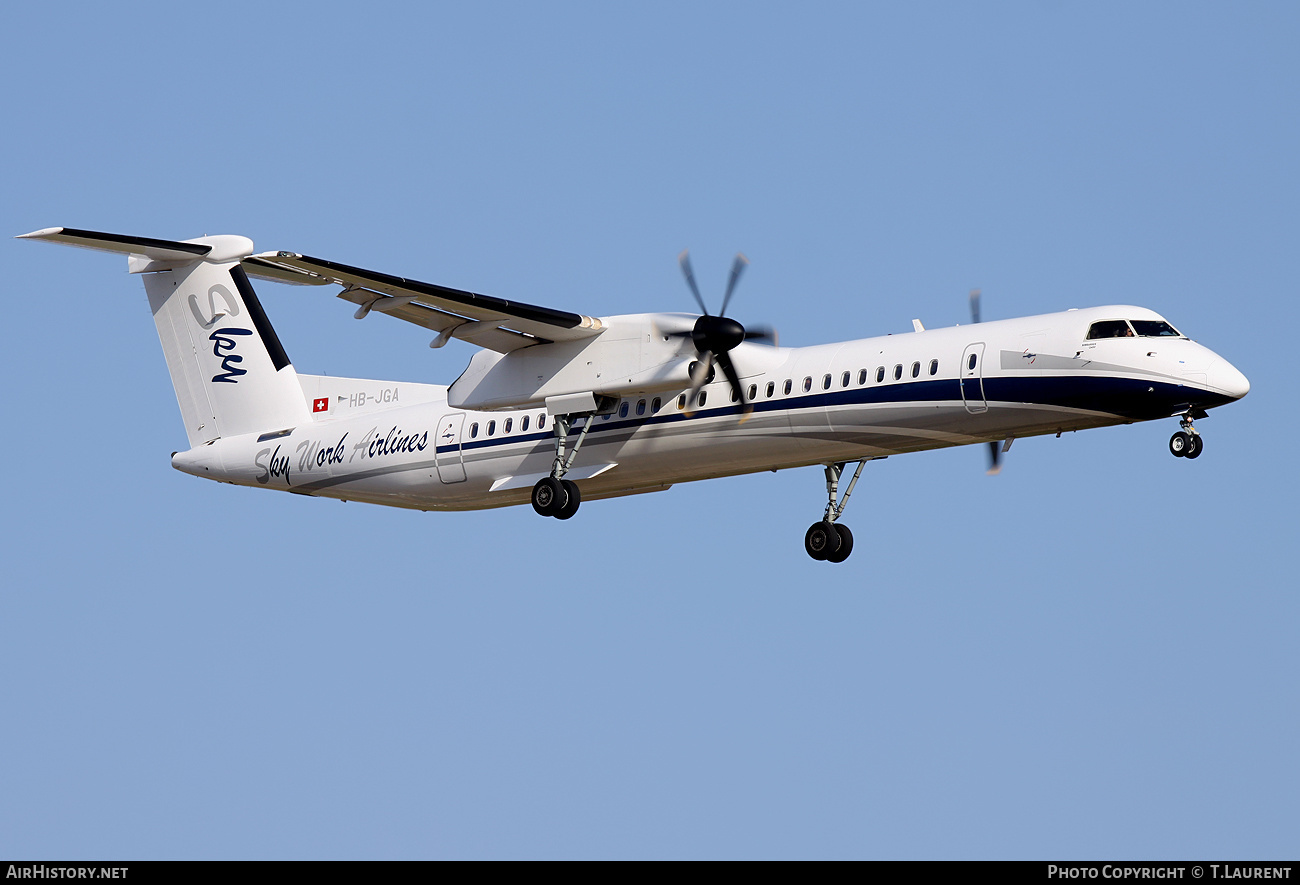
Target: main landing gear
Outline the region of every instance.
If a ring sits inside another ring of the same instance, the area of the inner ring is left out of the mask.
[[[1169,443],[1169,451],[1176,457],[1194,459],[1200,456],[1204,447],[1203,441],[1193,424],[1193,417],[1203,417],[1204,413],[1194,416],[1191,412],[1181,415],[1180,425],[1182,429],[1171,437]]]
[[[532,506],[539,515],[566,520],[575,515],[581,502],[581,493],[575,482],[563,478],[572,465],[592,423],[593,414],[587,414],[580,434],[567,458],[565,456],[565,441],[570,431],[572,417],[566,415],[556,416],[554,426],[556,452],[551,474],[536,483],[532,491]]]
[[[848,527],[838,523],[865,464],[868,458],[858,462],[856,470],[841,500],[838,496],[838,484],[847,462],[825,465],[826,487],[829,500],[823,520],[810,526],[805,536],[805,550],[815,560],[837,563],[845,561],[853,550],[853,536]]]

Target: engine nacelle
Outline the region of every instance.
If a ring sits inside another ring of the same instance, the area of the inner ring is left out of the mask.
[[[484,349],[475,354],[465,372],[449,387],[448,402],[451,407],[478,410],[498,410],[542,406],[548,398],[584,393],[617,399],[626,396],[682,390],[690,385],[689,368],[697,356],[690,338],[666,333],[690,328],[694,317],[677,314],[644,314],[600,318],[605,330],[595,338],[536,345],[502,354]]]

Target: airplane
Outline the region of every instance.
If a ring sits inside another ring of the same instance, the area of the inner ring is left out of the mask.
[[[177,241],[51,227],[18,237],[125,254],[129,273],[141,274],[191,447],[171,454],[173,468],[199,477],[243,486],[423,510],[460,511],[531,503],[540,516],[573,518],[582,501],[663,491],[678,482],[817,465],[823,466],[828,504],[805,534],[805,550],[815,561],[845,562],[854,538],[841,519],[866,462],[900,454],[970,444],[988,444],[994,473],[1016,439],[1168,418],[1180,419],[1168,447],[1174,456],[1196,460],[1205,447],[1193,421],[1249,392],[1249,380],[1225,359],[1183,335],[1161,315],[1140,306],[1114,305],[980,323],[977,292],[971,292],[972,324],[902,333],[806,347],[780,347],[771,329],[748,329],[725,314],[747,260],[737,255],[718,314],[708,312],[686,252],[678,260],[700,311],[595,317],[464,291],[285,251],[257,253],[248,237],[224,235]],[[445,385],[297,374],[249,279],[342,288],[336,296],[357,305],[356,318],[383,313],[431,330],[434,349],[454,338],[478,346],[461,377]],[[840,483],[850,464],[857,464],[842,495]]]

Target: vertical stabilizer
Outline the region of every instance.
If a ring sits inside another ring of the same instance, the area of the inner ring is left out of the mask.
[[[310,420],[298,379],[239,262],[215,264],[199,260],[171,270],[144,274],[145,286],[191,446],[222,437],[251,432],[283,429]]]

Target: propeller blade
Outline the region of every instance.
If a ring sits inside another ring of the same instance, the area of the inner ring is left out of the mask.
[[[703,315],[708,316],[709,312],[703,300],[696,283],[689,257],[689,250],[683,250],[679,257],[679,265],[683,273],[695,299],[700,307]]]
[[[977,288],[970,290],[969,298],[971,315],[973,323],[977,324],[981,322],[980,315],[981,317],[980,306],[981,290]]]
[[[717,354],[716,359],[738,400],[744,406],[746,402],[738,375],[730,358],[729,354],[724,352]]]
[[[751,328],[746,327],[745,336],[745,341],[756,341],[774,346],[778,346],[778,334],[775,328],[770,326],[759,326]]]
[[[705,351],[698,360],[693,363],[691,368],[690,377],[693,391],[697,392],[704,384],[708,383],[713,373],[714,354],[709,351]]]
[[[737,398],[741,406],[742,413],[741,424],[745,422],[753,411],[752,405],[746,400],[740,380],[728,353],[717,354],[717,361]]]
[[[706,351],[699,360],[694,363],[691,375],[691,388],[688,393],[685,414],[689,417],[694,414],[696,398],[702,388],[710,379],[713,373],[714,353]]]
[[[986,473],[988,475],[999,475],[1001,468],[1000,460],[1002,443],[994,441],[989,443],[990,461],[990,465]]]
[[[651,326],[654,335],[664,338],[689,338],[693,336],[694,320],[683,317],[679,320],[675,318],[655,319],[651,319]]]
[[[722,305],[720,311],[720,315],[725,316],[729,302],[731,298],[738,280],[745,268],[749,263],[748,259],[741,253],[737,253],[732,266]]]

